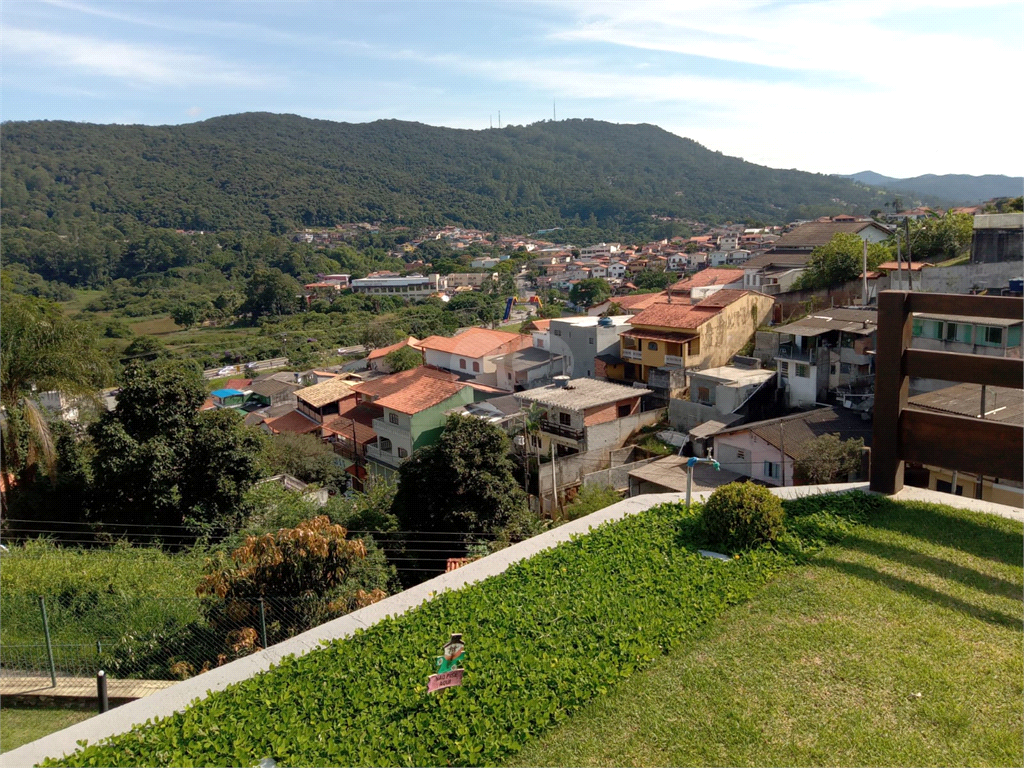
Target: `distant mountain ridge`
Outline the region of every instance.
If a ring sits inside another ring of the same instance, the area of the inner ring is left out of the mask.
[[[266,113],[247,113],[176,126],[104,125],[48,121],[3,123],[2,161],[3,225],[55,229],[72,222],[103,225],[128,217],[148,226],[201,230],[288,231],[297,226],[325,226],[356,221],[419,225],[453,224],[520,234],[558,226],[601,228],[602,232],[633,231],[665,216],[685,219],[781,222],[836,213],[864,214],[883,205],[885,194],[837,176],[768,168],[723,155],[650,124],[623,125],[591,120],[568,120],[486,130],[460,130],[392,120],[353,124]]]
[[[1011,177],[1003,175],[986,175],[978,176],[951,174],[942,175],[928,174],[910,178],[899,179],[885,176],[869,170],[859,173],[841,176],[872,187],[884,188],[894,192],[913,193],[939,198],[953,203],[968,204],[976,204],[998,197],[1016,197],[1024,194],[1024,177]]]

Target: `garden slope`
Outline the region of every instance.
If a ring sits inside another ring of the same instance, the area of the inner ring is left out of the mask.
[[[690,637],[727,607],[750,597],[768,580],[793,562],[793,556],[770,550],[753,550],[728,563],[701,557],[686,542],[692,540],[692,518],[682,518],[679,505],[664,505],[606,526],[510,568],[501,575],[438,598],[398,618],[389,619],[362,632],[219,692],[171,717],[86,748],[54,765],[252,765],[269,756],[282,765],[366,765],[493,764],[513,754],[527,741]],[[468,652],[465,686],[439,695],[426,694],[426,681],[441,645],[453,631],[463,632]],[[835,538],[848,528],[839,517],[817,514],[792,523],[801,535],[790,537],[785,549],[795,554],[815,543],[815,537]]]

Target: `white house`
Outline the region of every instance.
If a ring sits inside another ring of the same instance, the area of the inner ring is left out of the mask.
[[[607,277],[615,279],[620,279],[624,277],[628,271],[625,263],[621,262],[611,262],[607,268]]]

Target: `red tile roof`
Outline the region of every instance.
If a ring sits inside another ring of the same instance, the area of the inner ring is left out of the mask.
[[[224,383],[221,388],[243,390],[247,390],[252,383],[253,379],[230,379]]]
[[[303,434],[315,431],[320,428],[320,425],[296,410],[294,410],[274,419],[269,419],[264,422],[271,431],[276,434],[282,432],[291,432],[299,434]]]
[[[419,340],[412,336],[391,345],[371,351],[367,358],[371,360],[386,356],[391,352],[408,345],[409,346],[418,349]]]
[[[423,377],[393,394],[377,399],[376,405],[410,415],[416,414],[441,403],[455,395],[469,386],[461,382],[449,382],[427,377]]]
[[[690,278],[681,280],[673,284],[669,290],[675,294],[688,294],[693,288],[727,284],[735,282],[742,282],[744,275],[743,271],[739,269],[708,268],[698,272]]]
[[[516,344],[530,344],[530,338],[519,334],[480,328],[471,328],[454,337],[432,336],[423,340],[420,345],[423,349],[439,351],[457,354],[470,358],[482,357],[490,353],[496,354],[503,345],[509,344],[514,345],[512,351],[519,348]]]
[[[616,297],[611,299],[612,303],[619,304],[623,309],[632,310],[643,310],[657,303],[666,301],[667,297],[667,293],[663,292],[655,293]]]
[[[920,271],[926,267],[931,267],[935,265],[927,262],[914,262],[910,263],[903,261],[900,268],[904,270],[910,269],[912,271]],[[876,269],[880,271],[896,271],[900,265],[895,261],[889,261],[878,265]]]
[[[456,374],[420,366],[413,369],[373,380],[354,386],[353,390],[358,393],[374,400],[388,396],[425,377],[449,382],[458,380]]]
[[[641,326],[654,326],[685,329],[695,329],[719,313],[727,306],[751,291],[726,289],[711,295],[695,305],[662,303],[656,304],[633,317],[631,323],[634,327]]]
[[[361,445],[376,441],[377,433],[371,427],[349,418],[335,415],[324,420],[323,429],[325,436],[333,433],[350,440],[355,436],[355,441]]]

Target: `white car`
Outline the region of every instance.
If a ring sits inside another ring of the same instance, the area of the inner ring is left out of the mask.
[[[230,375],[236,373],[236,368],[233,366],[226,366],[218,371],[218,375],[221,376]]]

